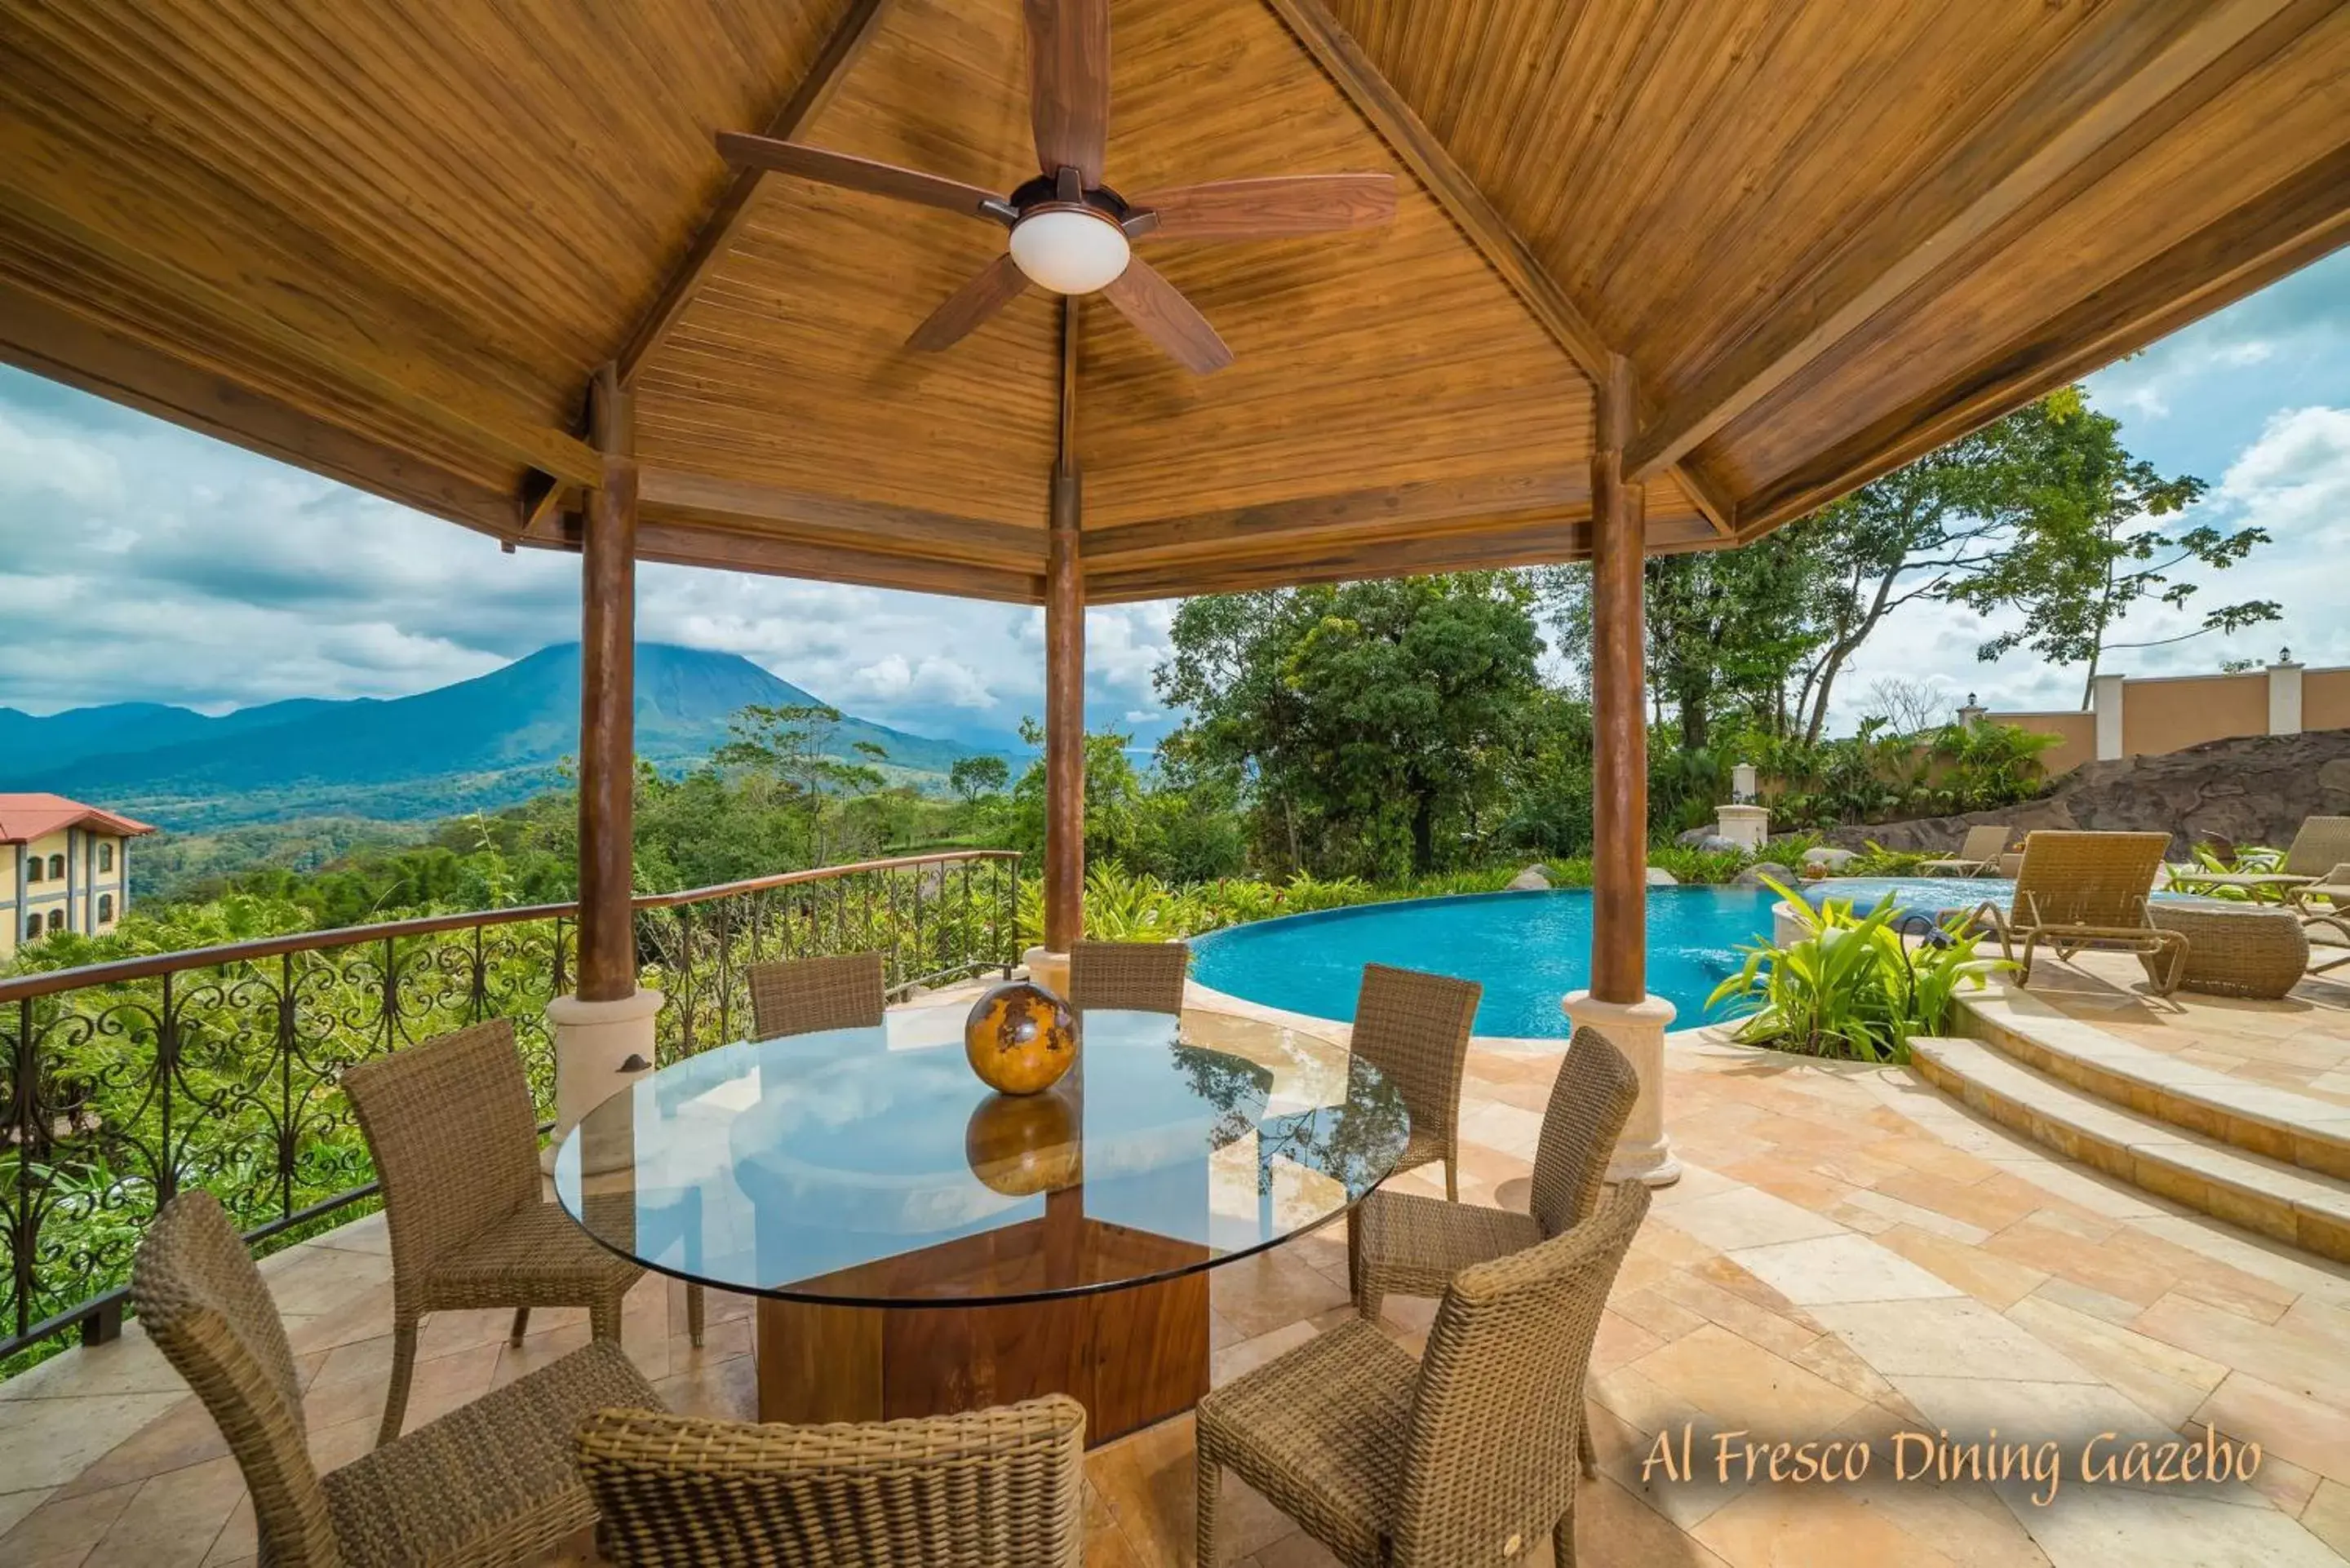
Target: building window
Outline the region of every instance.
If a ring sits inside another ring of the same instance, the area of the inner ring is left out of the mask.
[[[48,877],[53,880],[63,880],[66,876],[66,858],[61,853],[48,857]]]
[[[115,861],[115,848],[113,843],[102,841],[98,847],[98,869],[101,874],[113,872]]]
[[[26,922],[26,940],[29,941],[37,940],[42,935],[42,924],[41,918],[37,913],[27,917]]]
[[[114,918],[114,901],[112,894],[100,894],[98,899],[97,911],[97,919],[99,923],[110,922]]]
[[[64,911],[60,909],[52,909],[47,916],[47,930],[53,934],[64,929]]]
[[[44,863],[39,857],[32,857],[27,859],[26,883],[38,883],[44,879]]]

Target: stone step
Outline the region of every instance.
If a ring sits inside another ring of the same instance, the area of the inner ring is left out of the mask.
[[[2033,999],[2029,992],[2004,988],[1962,998],[1958,1012],[1958,1032],[1990,1044],[2017,1061],[2131,1112],[2239,1148],[2332,1178],[2350,1179],[2350,1106],[2244,1079],[2126,1040]]]
[[[1927,1080],[1978,1111],[2077,1161],[2156,1194],[2329,1259],[2350,1262],[2350,1184],[2137,1113],[2014,1060],[1980,1039],[1920,1037],[1911,1040],[1912,1063]]]

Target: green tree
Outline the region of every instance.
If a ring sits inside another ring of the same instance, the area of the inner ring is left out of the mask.
[[[2129,644],[2108,642],[2109,632],[2137,605],[2149,597],[2176,609],[2187,609],[2200,586],[2180,576],[2181,568],[2227,569],[2270,538],[2257,526],[2228,532],[2205,524],[2181,527],[2175,520],[2205,493],[2204,482],[2190,475],[2165,476],[2121,445],[2118,421],[2089,408],[2074,389],[2011,417],[2018,455],[2015,500],[2025,519],[1994,564],[1949,590],[1949,597],[1980,610],[2009,606],[2022,612],[2024,628],[1992,638],[1978,652],[1985,661],[2026,647],[2052,664],[2085,664],[2082,705],[2086,709],[2103,655],[2110,649],[2160,646],[2278,620],[2282,611],[2273,600],[2248,600],[2208,609],[2191,630]]]
[[[748,769],[773,776],[787,790],[803,816],[814,858],[823,860],[822,819],[827,794],[856,797],[882,788],[886,778],[874,764],[887,759],[884,749],[870,742],[858,742],[849,749],[864,760],[851,763],[836,751],[837,729],[844,717],[837,709],[824,704],[747,705],[730,721],[731,740],[712,753],[716,765]]]
[[[949,775],[950,785],[967,805],[974,804],[983,796],[1001,794],[1009,782],[1009,767],[1003,757],[991,755],[976,755],[958,758],[951,763]]]
[[[1403,864],[1425,873],[1501,826],[1503,788],[1530,748],[1531,714],[1544,694],[1531,586],[1512,573],[1464,573],[1187,600],[1172,627],[1174,652],[1153,677],[1161,698],[1191,710],[1184,743],[1200,761],[1232,769],[1248,782],[1261,841],[1275,846],[1293,867],[1378,874]]]

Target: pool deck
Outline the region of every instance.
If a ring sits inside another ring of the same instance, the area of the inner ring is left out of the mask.
[[[1692,1029],[1668,1043],[1667,1122],[1685,1167],[1636,1241],[1602,1324],[1589,1394],[1604,1476],[1582,1490],[1576,1537],[1585,1562],[1770,1568],[1820,1564],[1964,1565],[2338,1563],[2350,1556],[2350,1271],[2121,1184],[1967,1111],[1904,1068],[1822,1063],[1752,1051]],[[0,1388],[0,1561],[11,1564],[232,1564],[255,1552],[251,1510],[215,1428],[134,1325],[117,1345],[67,1354]],[[365,1450],[380,1412],[389,1341],[389,1262],[380,1219],[364,1219],[265,1263],[302,1370],[313,1450],[329,1467]],[[2200,1434],[2202,1422],[2265,1451],[2252,1484],[2145,1490],[2079,1484],[2075,1458],[2053,1505],[2035,1506],[2025,1486],[1891,1479],[1890,1435],[1904,1428],[2074,1442],[2098,1432]],[[1326,1230],[1213,1274],[1213,1376],[1227,1380],[1347,1317],[1343,1235]],[[1104,1568],[1191,1562],[1191,1424],[1183,1417],[1097,1449],[1087,1459],[1087,1563]],[[1522,1206],[1541,1112],[1563,1042],[1477,1042],[1464,1085],[1462,1200]],[[648,1279],[624,1315],[624,1345],[674,1408],[747,1417],[754,1397],[747,1302],[713,1294],[709,1344],[697,1352],[684,1337],[681,1290]],[[1657,1438],[1690,1425],[1701,1460],[1711,1431],[1747,1428],[1757,1439],[1870,1438],[1876,1464],[1861,1485],[1763,1486],[1641,1476]],[[504,1345],[505,1314],[452,1312],[429,1322],[410,1421],[426,1420],[583,1342],[579,1314],[541,1313],[521,1348]],[[1347,1029],[1200,994],[1194,1037],[1250,1054],[1315,1054],[1343,1045]],[[1225,1560],[1256,1568],[1302,1568],[1331,1560],[1277,1512],[1227,1478]],[[1416,1347],[1433,1303],[1390,1297],[1382,1327]],[[551,1563],[595,1562],[584,1539]],[[1440,1191],[1428,1172],[1398,1184]]]

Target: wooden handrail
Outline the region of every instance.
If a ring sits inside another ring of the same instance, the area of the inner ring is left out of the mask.
[[[0,979],[0,1003],[90,987],[130,981],[182,970],[203,968],[464,929],[578,917],[577,901],[421,917],[362,926],[291,933],[245,941]],[[853,875],[931,865],[1020,859],[1018,850],[978,849],[900,857],[776,874],[674,893],[637,895],[631,901],[635,911],[665,909],[787,886],[821,882]]]

